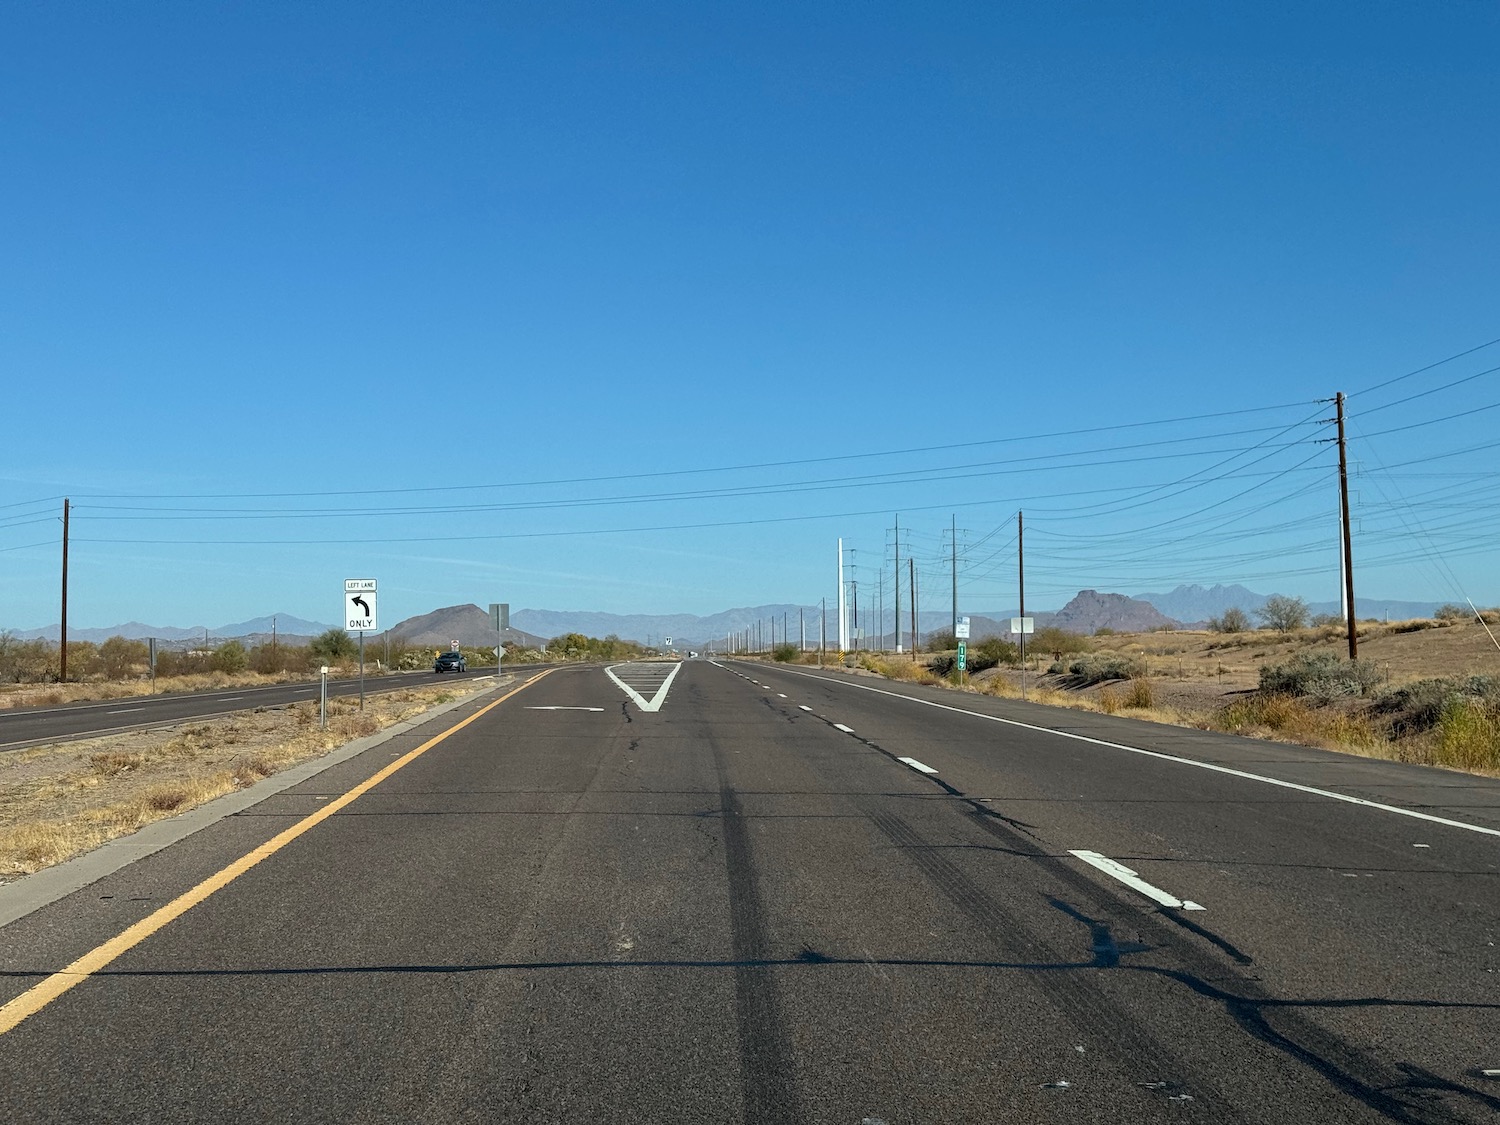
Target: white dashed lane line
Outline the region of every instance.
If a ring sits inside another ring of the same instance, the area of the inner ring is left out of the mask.
[[[813,709],[806,705],[799,705],[799,708],[804,711],[809,712]]]
[[[934,775],[938,773],[937,770],[911,757],[899,757],[898,760],[912,769],[927,775]]]
[[[1099,853],[1085,850],[1071,850],[1070,854],[1093,866],[1163,906],[1191,911],[1202,911],[1204,907],[1194,902],[1180,899],[1142,880],[1134,871]]]
[[[834,725],[836,729],[846,733],[854,733],[853,728],[840,723],[835,723]]]

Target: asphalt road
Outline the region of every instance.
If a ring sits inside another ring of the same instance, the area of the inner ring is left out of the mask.
[[[566,667],[385,743],[9,925],[0,939],[0,1118],[10,1122],[887,1122],[1494,1122],[1499,1109],[1500,993],[1500,782],[1231,737],[797,669],[691,661],[669,682],[634,669],[619,683],[598,667]],[[395,765],[400,767],[345,805],[343,796]]]
[[[48,743],[88,738],[115,731],[154,727],[258,708],[276,707],[319,699],[319,684],[315,681],[189,693],[152,695],[96,702],[81,702],[45,707],[0,710],[0,751]],[[405,689],[459,679],[493,676],[495,670],[480,667],[464,673],[415,672],[365,676],[366,694]],[[329,679],[329,697],[358,695],[361,681],[354,679]],[[537,666],[506,666],[506,672],[528,672]]]

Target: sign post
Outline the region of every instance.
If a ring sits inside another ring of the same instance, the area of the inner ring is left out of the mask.
[[[148,648],[151,678],[151,690],[154,695],[156,691],[157,663],[157,639],[153,637],[148,639]]]
[[[509,603],[491,603],[489,607],[491,624],[497,633],[496,655],[497,659],[497,677],[500,672],[503,659],[503,631],[509,627]]]
[[[1022,683],[1022,691],[1023,699],[1026,699],[1026,682],[1025,639],[1026,635],[1034,633],[1034,617],[1017,617],[1010,619],[1011,633],[1019,636],[1019,647],[1021,663]]]
[[[345,579],[344,611],[345,631],[357,631],[359,638],[360,710],[364,708],[365,697],[364,676],[364,635],[366,631],[378,631],[377,616],[377,581],[373,579]]]

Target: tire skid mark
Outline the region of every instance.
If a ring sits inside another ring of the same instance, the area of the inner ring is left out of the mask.
[[[735,1019],[739,1043],[744,1120],[759,1125],[798,1125],[807,1119],[801,1107],[795,1081],[792,1054],[779,1004],[774,968],[761,963],[771,958],[772,948],[757,882],[753,850],[740,801],[728,778],[725,760],[716,740],[710,736],[719,783],[723,842],[729,895],[732,948],[735,962]]]

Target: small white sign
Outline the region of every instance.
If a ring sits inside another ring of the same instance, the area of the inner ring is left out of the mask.
[[[377,589],[377,580],[373,579],[346,579],[345,584],[345,592],[375,592]]]
[[[970,616],[959,617],[955,631],[955,637],[961,640],[970,639]]]
[[[453,640],[450,644],[450,650],[456,652],[460,650],[460,644],[458,640]]]
[[[1030,617],[1018,617],[1010,619],[1010,632],[1014,634],[1034,634],[1034,618]]]
[[[359,591],[346,590],[344,598],[344,615],[346,632],[371,632],[378,631],[377,618],[377,596],[374,589]]]

